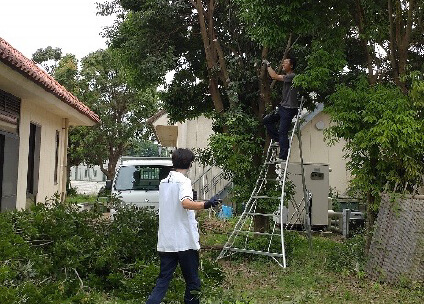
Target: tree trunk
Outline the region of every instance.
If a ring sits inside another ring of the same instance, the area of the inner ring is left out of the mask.
[[[355,5],[354,16],[358,29],[361,44],[364,51],[366,55],[366,59],[368,72],[368,80],[371,85],[375,84],[377,80],[378,71],[374,74],[374,64],[377,64],[376,59],[375,52],[372,48],[373,46],[371,42],[366,38],[365,31],[366,23],[363,8],[360,0],[356,0]]]
[[[260,93],[257,110],[254,107],[254,111],[258,118],[260,119],[265,113],[266,106],[271,104],[271,102],[270,85],[266,66],[262,64],[261,65],[258,75],[259,81],[259,87]],[[261,58],[262,60],[266,59],[269,51],[269,47],[263,47],[262,52]]]
[[[374,229],[374,224],[377,216],[378,208],[375,195],[369,190],[367,193],[367,201],[366,224],[366,234],[365,253],[368,254],[370,247]],[[374,177],[378,175],[377,169],[378,157],[378,147],[374,146],[370,152],[370,165],[371,171],[370,175]],[[370,181],[370,183],[375,183],[379,182],[375,179]]]
[[[365,254],[368,255],[373,235],[374,228],[374,224],[376,219],[376,213],[374,208],[375,200],[376,199],[369,191],[367,194],[367,198],[366,219],[366,235],[365,250]]]
[[[218,52],[216,48],[219,43],[214,41],[215,40],[214,36],[213,19],[214,1],[210,0],[209,4],[207,5],[208,9],[209,18],[205,18],[206,14],[201,0],[196,0],[196,2],[192,1],[193,6],[197,9],[199,23],[206,59],[208,72],[209,82],[209,89],[214,105],[215,109],[217,113],[222,114],[224,110],[223,102],[219,91],[218,84],[218,80],[215,71],[219,66]],[[206,19],[208,19],[208,24],[206,24]]]
[[[254,227],[254,231],[264,233],[268,231],[269,223],[269,218],[264,216],[256,215],[253,217]],[[261,210],[260,207],[257,211],[257,212],[262,213],[264,213],[264,210]]]
[[[410,0],[406,13],[406,21],[403,15],[404,9],[400,0],[393,0],[388,0],[388,15],[390,28],[389,29],[390,35],[389,50],[390,56],[389,56],[392,68],[392,76],[397,86],[401,89],[404,94],[408,94],[408,90],[406,85],[402,78],[406,73],[406,69],[408,57],[408,50],[410,45],[411,39],[413,13],[416,8],[416,4],[415,0]],[[393,1],[394,1],[395,8],[393,10]]]

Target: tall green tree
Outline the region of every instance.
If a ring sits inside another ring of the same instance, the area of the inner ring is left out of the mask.
[[[423,123],[422,92],[422,76],[423,70],[422,57],[424,48],[423,25],[424,1],[383,0],[379,1],[357,0],[348,2],[327,0],[321,1],[280,1],[276,4],[272,1],[246,0],[238,0],[242,8],[241,14],[248,27],[249,34],[264,45],[274,46],[280,44],[285,34],[299,35],[298,48],[310,47],[311,52],[305,56],[307,65],[302,74],[295,79],[296,83],[318,92],[318,98],[325,102],[327,111],[331,115],[335,125],[328,131],[332,140],[343,138],[347,143],[346,155],[350,160],[348,165],[353,174],[352,190],[366,198],[367,206],[367,228],[371,233],[379,204],[380,193],[386,189],[408,189],[411,184],[416,186],[422,183],[423,167]],[[306,44],[301,39],[310,37],[310,42]]]
[[[98,165],[102,171],[109,179],[113,178],[118,159],[131,147],[132,141],[136,138],[148,137],[150,134],[145,121],[156,111],[157,99],[155,89],[138,90],[127,82],[127,76],[114,50],[106,49],[92,53],[82,59],[80,75],[80,96],[89,107],[99,115],[101,121],[98,125],[85,129],[83,142],[84,150],[84,160],[87,164]],[[104,166],[107,160],[107,167]]]
[[[352,188],[367,197],[367,230],[369,234],[366,247],[369,247],[372,232],[380,201],[380,193],[385,190],[398,191],[413,190],[423,182],[424,166],[423,144],[424,140],[423,107],[421,102],[416,103],[417,89],[423,85],[422,74],[424,70],[422,58],[424,48],[423,19],[424,1],[402,1],[398,0],[376,1],[357,0],[350,3],[352,27],[356,42],[364,54],[361,62],[350,62],[349,68],[357,74],[355,81],[347,82],[338,86],[334,94],[330,97],[329,112],[337,124],[329,133],[347,141],[347,154],[350,158],[349,166],[354,174]],[[367,82],[362,81],[365,74]]]
[[[215,135],[211,137],[210,148],[202,152],[202,160],[222,167],[232,176],[235,183],[249,187],[255,179],[265,140],[265,132],[261,125],[262,117],[265,112],[265,103],[259,92],[261,67],[262,47],[248,36],[238,14],[238,5],[232,1],[179,1],[152,0],[148,1],[116,1],[103,5],[103,12],[108,13],[115,9],[123,8],[121,18],[108,33],[112,48],[116,49],[135,84],[142,87],[152,83],[159,84],[168,71],[175,71],[174,78],[170,84],[165,85],[165,91],[161,95],[162,106],[168,113],[172,121],[182,121],[203,114],[213,118]],[[278,50],[285,50],[285,45]]]
[[[37,49],[35,53],[32,54],[32,60],[39,64],[50,74],[54,74],[58,62],[62,57],[62,50],[59,48],[54,48],[50,46],[45,47],[47,48],[41,48]]]
[[[143,90],[136,88],[129,83],[127,75],[116,53],[109,49],[96,51],[83,58],[81,62],[81,69],[78,61],[74,55],[68,54],[62,57],[60,49],[49,47],[40,49],[33,55],[33,59],[44,66],[48,63],[50,72],[54,78],[98,114],[101,120],[98,125],[91,127],[72,127],[69,132],[68,157],[68,177],[71,167],[84,163],[88,165],[98,165],[107,178],[112,179],[114,175],[117,162],[120,157],[129,151],[139,140],[148,140],[152,135],[146,121],[156,111],[157,99],[156,89],[147,87]]]
[[[278,95],[278,84],[270,81],[264,67],[259,63],[265,57],[277,67],[289,52],[300,57],[295,84],[307,91],[316,92],[315,101],[326,102],[326,108],[338,125],[328,133],[348,141],[347,154],[351,160],[349,165],[354,175],[353,188],[367,199],[368,231],[372,231],[372,227],[379,204],[379,194],[387,185],[419,183],[418,177],[422,172],[421,132],[422,128],[422,78],[418,77],[423,71],[423,0],[367,0],[343,1],[331,0],[281,1],[243,0],[129,1],[117,0],[102,8],[123,8],[120,21],[108,33],[112,47],[118,50],[134,82],[144,86],[146,80],[158,83],[168,70],[176,70],[175,78],[162,96],[163,105],[173,120],[178,121],[204,114],[214,117],[216,134],[211,138],[210,145],[203,155],[207,161],[227,168],[233,176],[255,176],[255,166],[259,163],[261,150],[265,137],[264,129],[259,125],[267,106],[275,105]],[[392,148],[401,161],[387,155]],[[376,116],[369,104],[376,106]],[[248,185],[243,178],[239,184]],[[400,145],[410,145],[408,150]]]

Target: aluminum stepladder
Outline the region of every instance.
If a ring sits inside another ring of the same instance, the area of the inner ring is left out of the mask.
[[[286,162],[278,162],[278,147],[271,142],[265,155],[266,156],[254,188],[248,201],[245,205],[244,210],[234,228],[217,259],[223,258],[238,252],[241,253],[254,254],[268,256],[275,260],[280,267],[285,268],[287,267],[284,242],[284,222],[286,222],[286,229],[293,228],[294,223],[301,223],[306,231],[311,245],[311,215],[310,211],[312,196],[306,188],[303,163],[301,135],[300,128],[301,113],[305,99],[302,97],[301,102],[290,137],[288,156]],[[286,186],[287,172],[293,139],[296,133],[299,144],[303,196],[302,201],[298,203],[291,201],[292,205],[294,211],[288,220],[288,209],[284,205],[286,198]],[[266,184],[273,180],[268,178],[269,166],[276,166],[277,181],[281,190],[281,195],[273,196],[261,195],[261,191],[265,189]],[[272,228],[262,232],[258,231],[254,231],[254,216],[266,217],[270,218],[273,222]],[[280,202],[278,210],[273,213],[263,213],[257,210],[259,205],[265,201],[276,200]],[[264,246],[264,250],[258,250],[256,245],[254,249],[249,249],[249,245],[257,243],[260,238]],[[280,243],[276,246],[275,247],[275,243]]]

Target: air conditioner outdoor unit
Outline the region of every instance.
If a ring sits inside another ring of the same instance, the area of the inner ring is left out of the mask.
[[[311,226],[328,226],[328,206],[329,184],[329,165],[320,163],[304,163],[304,170],[306,189],[312,194],[311,215]],[[287,220],[289,225],[304,224],[304,218],[306,213],[303,199],[304,195],[301,170],[302,168],[300,163],[289,163],[288,168],[288,179],[293,182],[295,189],[294,202],[288,202],[288,215]]]

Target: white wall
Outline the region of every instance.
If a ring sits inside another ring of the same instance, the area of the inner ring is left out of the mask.
[[[304,162],[309,163],[321,163],[328,164],[330,168],[329,181],[330,187],[333,188],[341,194],[345,194],[351,175],[346,169],[346,161],[343,156],[343,152],[344,142],[339,142],[332,146],[330,146],[325,142],[323,130],[317,129],[316,125],[319,121],[326,129],[330,124],[330,118],[328,114],[320,112],[302,128],[302,149]],[[182,148],[207,148],[209,136],[213,134],[212,127],[212,120],[202,116],[177,124],[178,130],[177,147]],[[299,151],[299,144],[296,136],[293,142],[290,160],[292,162],[300,162]],[[190,169],[189,176],[193,182],[207,169],[197,164]],[[167,115],[165,114],[155,121],[154,125],[168,125],[168,120]],[[220,168],[212,168],[213,172],[212,176],[221,172]]]
[[[38,106],[34,100],[26,99],[22,99],[21,106],[21,113],[19,129],[19,141],[20,153],[18,174],[17,209],[25,208],[27,204],[27,194],[26,196],[28,161],[30,123],[34,123],[41,127],[41,137],[40,150],[39,171],[34,173],[38,175],[37,197],[36,198],[37,202],[44,202],[46,198],[51,198],[56,192],[61,193],[64,172],[63,168],[64,140],[62,127],[63,123],[62,118]],[[57,182],[55,183],[54,178],[55,162],[56,130],[59,131],[59,153]]]
[[[333,188],[341,194],[345,194],[351,177],[349,172],[346,169],[346,159],[342,156],[344,155],[343,148],[345,142],[341,141],[330,147],[324,140],[324,131],[316,128],[317,123],[323,124],[324,128],[328,128],[330,124],[330,115],[320,112],[309,122],[301,129],[301,135],[303,158],[305,163],[320,163],[329,164],[331,172],[329,174],[329,183],[331,188]],[[293,162],[300,162],[299,151],[299,143],[295,135],[292,146],[290,161]]]
[[[99,166],[97,166],[89,167],[83,164],[77,166],[71,167],[70,176],[70,180],[79,181],[95,181],[99,182],[107,180],[106,179],[106,177],[102,171],[101,171]]]
[[[202,116],[195,119],[187,120],[186,122],[177,124],[179,129],[177,143],[177,147],[189,148],[191,149],[196,148],[200,148],[202,149],[208,147],[208,140],[210,136],[214,133],[212,130],[212,120]]]
[[[212,120],[203,116],[200,116],[194,119],[188,120],[182,123],[177,123],[178,131],[177,144],[176,148],[187,148],[192,150],[197,149],[203,149],[207,147],[209,137],[214,133],[212,130]],[[219,179],[219,183],[213,186],[210,186],[213,178],[222,172],[221,168],[215,167],[210,168],[209,166],[205,167],[197,162],[195,162],[188,172],[188,176],[194,184],[194,188],[198,191],[199,199],[208,199],[221,190],[227,185],[229,181]],[[160,117],[152,124],[156,127],[158,125],[168,125],[169,121],[166,113]],[[201,192],[205,185],[209,185],[209,191],[203,196]]]

